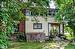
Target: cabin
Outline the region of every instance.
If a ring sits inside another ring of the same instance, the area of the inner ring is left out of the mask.
[[[26,13],[25,12],[26,16],[26,20],[24,21],[20,21],[19,25],[18,26],[18,32],[24,33],[26,37],[26,40],[29,41],[44,41],[49,39],[49,38],[52,34],[53,33],[55,34],[53,35],[62,34],[64,33],[64,26],[63,25],[65,24],[62,24],[55,20],[54,18],[55,10],[57,9],[51,9],[52,13],[49,13],[51,14],[46,17],[42,16],[33,16],[29,14],[30,12],[28,14],[28,9]],[[24,10],[26,11],[25,8]],[[54,12],[53,13],[53,11],[54,11]]]
[[[54,32],[54,34],[60,34],[60,33],[63,34],[63,27],[62,27],[62,24],[58,22],[57,22],[54,20],[54,17],[49,16],[46,21],[46,20],[42,17],[41,16],[36,17],[38,22],[35,21],[33,21],[33,17],[29,16],[26,17],[29,18],[29,20],[25,21],[25,33],[26,33],[26,37],[27,37],[27,39],[29,42],[30,40],[36,41],[36,40],[43,40],[43,41],[50,38],[49,37],[51,35],[51,33],[53,33]],[[53,31],[53,32],[52,31]],[[55,32],[54,31],[55,31]]]
[[[42,15],[38,14],[40,15],[35,15],[30,11],[27,9],[23,9],[22,11],[26,16],[26,20],[24,21],[20,21],[20,23],[16,26],[19,26],[15,29],[19,32],[24,33],[24,36],[26,36],[26,40],[29,41],[44,41],[48,39],[49,39],[49,38],[52,34],[56,35],[59,34],[63,34],[64,32],[64,24],[60,23],[54,19],[54,16],[58,9],[57,9],[54,7],[52,5],[54,5],[52,1],[52,4],[51,6],[53,7],[48,8],[49,12],[49,14],[47,15]],[[25,0],[23,0],[23,1],[24,1]]]

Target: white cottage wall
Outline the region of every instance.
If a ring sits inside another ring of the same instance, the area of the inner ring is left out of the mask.
[[[25,26],[26,30],[26,33],[33,33],[31,32],[36,33],[37,31],[37,33],[41,32],[39,33],[45,33],[46,36],[48,36],[48,23],[52,23],[55,22],[53,17],[48,17],[47,21],[43,18],[38,16],[37,18],[39,21],[39,23],[42,23],[42,29],[33,29],[33,23],[35,23],[35,21],[31,21],[32,19],[32,17],[30,16],[25,16],[29,19],[25,22],[26,24],[26,28]],[[49,28],[50,28],[50,27],[49,26]]]

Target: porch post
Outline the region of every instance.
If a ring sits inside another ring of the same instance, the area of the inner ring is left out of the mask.
[[[62,22],[60,25],[60,33],[63,34],[64,34],[64,24]]]

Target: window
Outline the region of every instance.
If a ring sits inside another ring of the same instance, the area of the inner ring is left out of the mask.
[[[42,23],[34,23],[33,25],[33,29],[42,29]]]

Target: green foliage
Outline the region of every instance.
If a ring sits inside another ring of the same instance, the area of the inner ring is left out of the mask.
[[[75,49],[75,45],[70,43],[66,46],[65,45],[65,49]]]
[[[48,8],[46,7],[49,7],[49,0],[30,0],[27,2],[21,2],[23,3],[19,2],[22,4],[19,5],[23,8],[20,9],[27,9],[33,13],[33,15],[39,15],[40,12],[40,15],[44,15],[48,14]]]
[[[58,29],[51,28],[50,33],[52,36],[56,36],[59,32],[58,33]]]
[[[11,43],[12,45],[8,48],[11,49],[13,48],[14,49],[42,49],[43,45],[47,43],[34,42],[13,42]],[[14,43],[14,44],[13,45],[13,43]]]
[[[65,24],[64,29],[64,31],[70,33],[72,33],[73,35],[73,31],[69,26],[68,28]]]
[[[25,20],[25,16],[22,12],[21,10],[25,9],[24,8],[28,9],[34,13],[34,14],[38,13],[43,14],[47,14],[47,10],[48,12],[47,7],[48,6],[49,6],[48,0],[29,0],[29,2],[25,3],[24,2],[20,2],[17,0],[0,0],[0,49],[7,49],[8,47],[6,46],[8,46],[7,42],[8,44],[7,40],[8,42],[8,37],[10,33],[11,33],[13,29],[13,26],[14,22],[13,24],[14,21]],[[36,3],[36,7],[32,8],[34,7],[30,7],[32,6],[32,2]]]
[[[8,45],[7,41],[7,37],[5,33],[6,32],[0,32],[0,49],[6,49],[7,47],[7,43]]]
[[[59,10],[58,11],[56,14],[56,19],[62,22],[64,21],[62,20],[67,21],[68,27],[70,27],[73,31],[74,33],[73,34],[75,37],[75,0],[56,0],[56,2],[58,5]],[[63,18],[64,16],[64,20]]]
[[[18,12],[20,9],[19,2],[16,0],[0,0],[0,49],[8,49],[8,36],[12,31],[13,25],[13,21],[19,20],[20,18],[18,13],[20,12]]]

